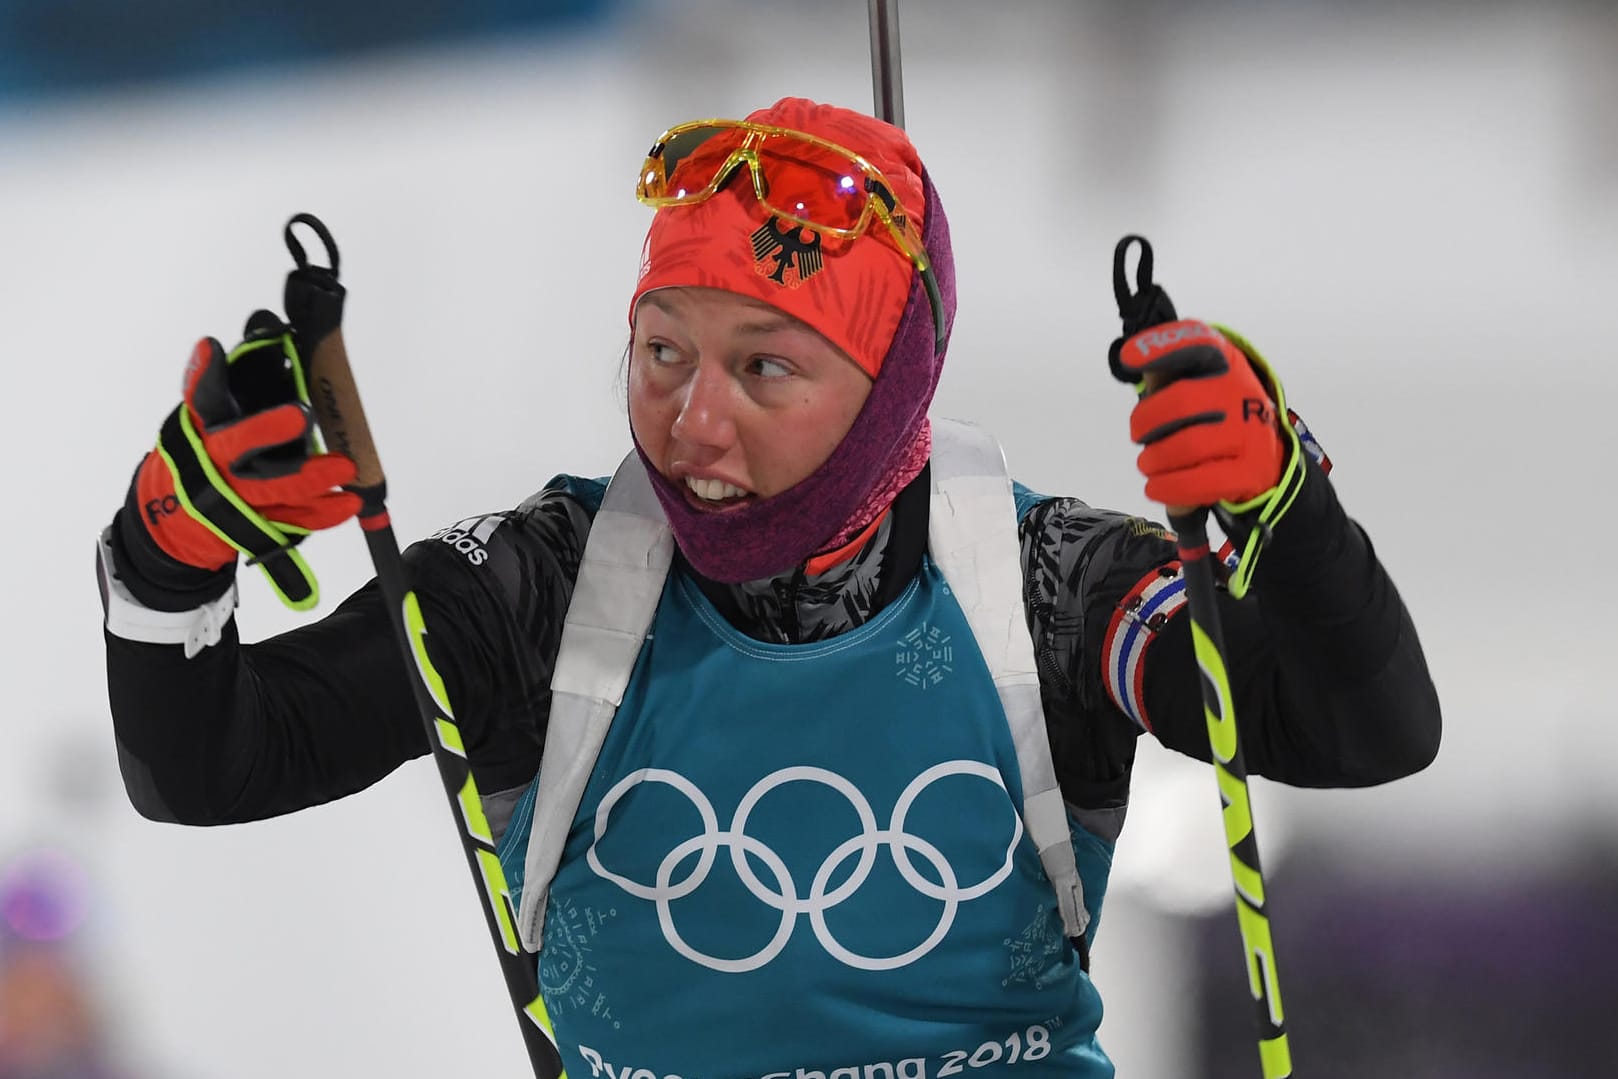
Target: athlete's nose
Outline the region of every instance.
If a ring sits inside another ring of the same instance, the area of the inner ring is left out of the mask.
[[[691,444],[723,450],[732,445],[736,439],[732,397],[733,387],[731,378],[721,365],[698,362],[684,387],[679,411],[672,425],[672,433],[675,438]]]

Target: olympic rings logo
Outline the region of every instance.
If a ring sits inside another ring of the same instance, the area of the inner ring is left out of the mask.
[[[595,873],[631,895],[654,903],[665,939],[677,953],[702,966],[726,973],[745,973],[766,966],[786,947],[801,915],[807,915],[818,940],[829,955],[851,968],[872,971],[899,969],[925,956],[948,934],[960,905],[989,893],[1010,875],[1023,828],[1019,813],[1012,812],[1013,826],[1001,866],[980,882],[963,886],[939,848],[905,830],[906,818],[918,796],[934,782],[955,775],[979,777],[1006,791],[1002,776],[988,764],[957,759],[930,767],[911,781],[898,798],[886,828],[879,828],[872,806],[853,783],[837,773],[811,766],[789,766],[763,777],[743,797],[726,829],[720,829],[714,806],[692,782],[674,771],[648,767],[629,773],[609,790],[597,808],[588,864]],[[816,782],[841,794],[858,814],[860,832],[841,843],[824,858],[803,896],[783,859],[772,848],[746,832],[749,817],[765,794],[792,782]],[[894,956],[864,956],[849,950],[834,937],[826,922],[826,913],[849,899],[866,881],[882,847],[886,847],[899,874],[915,892],[944,903],[937,924],[921,944]],[[734,872],[750,893],[782,915],[772,940],[754,954],[736,960],[708,955],[685,942],[675,925],[670,904],[691,894],[706,881],[721,848],[728,848]],[[674,846],[660,861],[653,884],[645,885],[607,869],[596,850],[607,829],[612,811],[625,794],[642,783],[662,783],[684,795],[699,813],[703,832]],[[831,888],[832,877],[847,860],[859,858],[847,880]],[[939,884],[925,878],[911,862],[915,853],[933,868]],[[776,884],[772,889],[754,873],[749,854],[765,866]],[[674,877],[677,866],[697,854],[695,866],[677,882]]]

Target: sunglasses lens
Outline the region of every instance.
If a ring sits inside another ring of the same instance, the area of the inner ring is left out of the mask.
[[[759,164],[766,204],[773,212],[825,230],[855,233],[861,229],[871,197],[865,169],[846,153],[792,134],[769,133],[729,124],[704,124],[679,129],[667,135],[642,168],[639,196],[663,205],[700,201],[712,193],[729,161],[745,143]],[[739,160],[732,168],[746,168]]]
[[[832,149],[792,137],[772,135],[763,140],[757,150],[768,188],[768,199],[775,209],[827,229],[848,230],[856,227],[864,213],[868,197],[864,171],[846,155]]]
[[[698,195],[706,190],[731,154],[743,141],[746,132],[732,127],[704,126],[681,130],[671,135],[662,145],[661,153],[649,157],[641,174],[645,197],[678,200]]]

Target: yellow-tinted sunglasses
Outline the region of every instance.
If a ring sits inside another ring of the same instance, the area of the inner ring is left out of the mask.
[[[777,218],[840,240],[853,241],[866,231],[873,217],[880,220],[919,272],[934,315],[936,347],[942,347],[945,334],[943,302],[918,230],[896,197],[893,186],[874,165],[851,150],[805,132],[736,120],[708,119],[679,124],[660,135],[646,156],[636,188],[638,200],[655,208],[697,204],[716,194],[740,165],[746,164],[758,202]]]

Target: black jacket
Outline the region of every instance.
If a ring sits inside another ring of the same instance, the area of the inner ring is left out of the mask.
[[[126,786],[135,808],[152,819],[202,825],[260,820],[360,791],[429,748],[381,598],[373,581],[319,621],[256,644],[241,645],[232,619],[220,642],[187,660],[180,645],[143,644],[106,634],[109,695]],[[1364,532],[1345,515],[1323,473],[1311,463],[1302,492],[1276,530],[1249,596],[1219,595],[1241,738],[1250,772],[1298,786],[1360,786],[1392,780],[1423,768],[1435,757],[1440,736],[1439,707],[1412,621]],[[514,508],[438,532],[405,552],[423,610],[432,661],[444,679],[491,822],[502,831],[512,801],[537,773],[548,715],[550,676],[592,509],[561,480]],[[1026,603],[1057,774],[1066,799],[1076,810],[1114,823],[1089,826],[1114,839],[1126,803],[1138,727],[1104,688],[1103,651],[1115,610],[1145,577],[1173,573],[1175,545],[1151,523],[1061,497],[1038,503],[1020,526]],[[817,640],[862,624],[902,591],[921,562],[926,543],[928,478],[925,472],[896,499],[893,511],[857,557],[815,578],[800,571],[738,586],[698,582],[737,628],[759,639],[787,643]],[[1184,609],[1153,629],[1143,658],[1145,718],[1154,737],[1177,751],[1206,760],[1210,751]],[[182,611],[227,590],[231,574],[181,573],[155,549],[127,505],[109,531],[119,580],[147,607]]]

